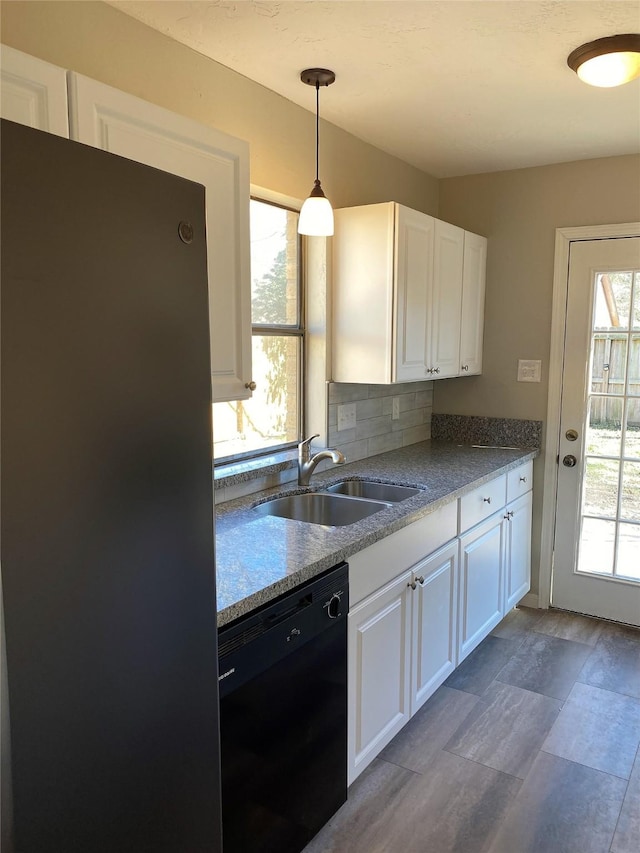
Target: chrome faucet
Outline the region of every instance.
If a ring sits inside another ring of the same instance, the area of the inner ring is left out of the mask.
[[[308,486],[312,474],[319,462],[325,459],[331,459],[334,464],[344,464],[346,460],[345,456],[339,450],[333,449],[324,449],[311,456],[310,445],[314,439],[320,436],[316,434],[302,441],[298,445],[298,486]]]

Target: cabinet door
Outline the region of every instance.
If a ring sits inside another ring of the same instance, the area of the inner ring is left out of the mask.
[[[458,662],[462,661],[499,622],[502,617],[503,607],[502,580],[504,523],[503,510],[460,537],[461,549],[459,612],[459,647]]]
[[[433,378],[444,378],[459,375],[460,334],[464,238],[464,230],[436,219],[435,227],[433,289],[431,304],[430,331],[431,345],[430,349],[429,370],[433,370]]]
[[[406,572],[365,600],[350,612],[348,641],[349,681],[348,712],[348,784],[352,783],[355,779],[410,718],[410,640],[409,583],[412,573]]]
[[[2,45],[0,60],[0,115],[4,118],[17,123],[65,137],[69,138],[66,73],[63,69],[9,47]]]
[[[424,380],[427,375],[429,351],[429,312],[432,299],[434,230],[435,220],[428,215],[397,205],[397,215],[395,241],[395,303],[394,307],[395,329],[395,356],[393,374],[394,382]]]
[[[250,395],[248,384],[251,380],[251,320],[249,255],[249,155],[247,143],[88,78],[72,73],[70,77],[71,123],[71,138],[203,184],[206,189],[206,203],[212,384],[214,401],[245,399]]]
[[[392,381],[392,364],[395,358],[392,343],[392,328],[394,313],[394,278],[395,272],[394,239],[397,203],[382,203],[335,210],[335,234],[333,240],[332,368],[334,381],[345,383],[365,383],[386,384]]]
[[[463,279],[460,340],[460,375],[480,374],[482,370],[482,357],[483,341],[487,238],[465,231],[464,240]]]
[[[505,532],[505,613],[517,605],[530,588],[531,549],[532,493],[530,491],[506,507]]]
[[[458,541],[455,540],[414,567],[412,580],[416,587],[412,594],[412,667],[411,690],[411,715],[415,713],[443,682],[456,667],[457,639],[456,633],[458,556]]]

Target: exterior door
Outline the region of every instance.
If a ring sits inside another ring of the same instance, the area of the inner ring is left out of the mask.
[[[559,448],[559,462],[552,598],[553,606],[640,626],[640,237],[572,242],[570,254]]]

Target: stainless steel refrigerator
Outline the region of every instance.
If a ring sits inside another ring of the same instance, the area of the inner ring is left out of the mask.
[[[198,185],[96,149],[4,121],[1,128],[2,316],[2,575],[7,667],[11,781],[13,808],[13,845],[17,853],[196,853],[221,850],[216,617],[213,522],[211,406],[204,189]]]

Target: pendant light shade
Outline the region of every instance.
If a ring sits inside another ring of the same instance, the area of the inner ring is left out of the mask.
[[[316,180],[310,195],[303,204],[299,216],[298,233],[310,236],[331,236],[334,232],[334,221],[333,210],[320,185],[320,181]]]
[[[568,56],[567,63],[583,82],[599,87],[615,87],[628,82],[640,76],[640,34],[622,34],[595,40],[577,48]]]
[[[328,69],[307,69],[301,73],[301,79],[305,84],[315,86],[316,92],[316,176],[313,189],[301,208],[298,224],[298,233],[310,236],[331,236],[334,232],[334,222],[333,211],[330,203],[323,192],[319,178],[319,91],[320,85],[329,86],[335,81],[335,74]]]

